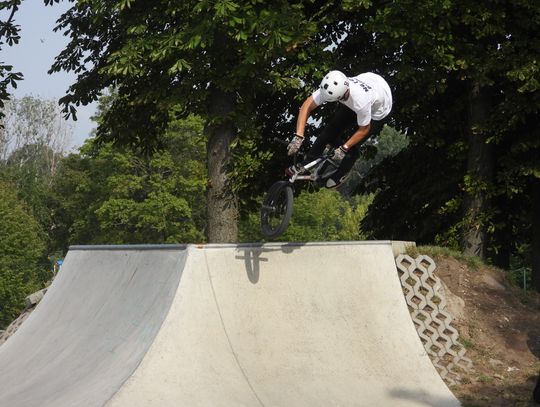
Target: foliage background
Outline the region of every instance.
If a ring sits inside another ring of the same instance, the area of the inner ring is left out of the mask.
[[[44,258],[45,248],[44,239],[39,225],[22,202],[17,197],[16,189],[6,182],[0,181],[0,219],[3,219],[0,223],[0,327],[4,326],[17,316],[24,305],[25,296],[39,289],[51,277],[51,273],[47,271],[47,262]]]

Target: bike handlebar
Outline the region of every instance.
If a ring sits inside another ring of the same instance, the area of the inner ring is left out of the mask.
[[[330,149],[325,155],[324,153],[319,156],[322,158],[327,159],[333,156],[333,151],[334,153],[335,148],[330,148]],[[288,142],[277,137],[275,137],[274,136],[273,141],[283,145],[287,147],[289,143]]]

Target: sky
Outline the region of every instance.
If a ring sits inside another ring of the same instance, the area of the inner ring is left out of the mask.
[[[56,57],[64,48],[68,41],[60,32],[54,33],[53,29],[59,16],[70,7],[70,3],[62,2],[53,6],[45,6],[43,0],[27,0],[22,2],[21,6],[15,17],[16,24],[20,25],[21,42],[11,47],[4,46],[0,52],[0,61],[13,65],[15,72],[23,72],[24,80],[18,82],[16,89],[10,88],[10,93],[19,98],[28,95],[49,99],[58,99],[65,95],[68,88],[76,79],[75,74],[63,72],[51,74],[47,73]],[[96,103],[86,106],[80,106],[77,111],[77,122],[72,122],[73,132],[70,149],[75,149],[81,145],[95,126],[90,117],[95,113]]]

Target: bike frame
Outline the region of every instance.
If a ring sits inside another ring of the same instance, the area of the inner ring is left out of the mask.
[[[317,166],[323,161],[327,158],[320,157],[305,165],[301,167],[301,172],[298,173],[289,178],[289,182],[293,183],[297,180],[316,181],[318,178],[318,172],[316,171],[312,173],[308,174],[302,174],[303,171],[308,171]]]
[[[319,173],[317,170],[308,174],[303,173],[303,172],[312,170],[313,168],[317,167],[324,161],[328,160],[332,155],[331,153],[323,154],[307,164],[302,166],[301,171],[289,178],[289,182],[293,185],[296,180],[309,181],[315,182],[320,178]],[[274,137],[274,141],[281,144],[286,146],[289,144],[287,142],[276,137]],[[295,154],[294,164],[297,164],[298,153]],[[336,166],[330,160],[330,165]]]
[[[292,185],[296,180],[309,181],[315,182],[321,178],[319,172],[320,167],[323,162],[328,161],[330,165],[334,166],[337,170],[337,168],[334,163],[327,159],[332,155],[330,154],[326,154],[321,156],[301,167],[300,171],[296,174],[289,178],[289,181]],[[315,171],[305,174],[304,172],[313,170],[315,167]]]
[[[294,182],[297,180],[308,181],[312,182],[316,185],[318,181],[323,180],[327,177],[331,176],[338,168],[330,159],[333,153],[328,148],[323,154],[306,164],[299,167],[297,172],[286,181],[278,181],[273,184],[268,191],[261,205],[261,232],[268,238],[272,239],[277,237],[284,233],[287,228],[292,215],[293,207],[293,202]],[[294,154],[294,165],[297,165],[298,154]],[[288,144],[276,138],[274,140],[282,144]],[[329,166],[325,165],[327,161]]]

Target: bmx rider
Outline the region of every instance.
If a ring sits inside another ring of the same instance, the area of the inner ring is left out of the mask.
[[[340,103],[332,119],[324,128],[308,152],[308,159],[299,165],[287,168],[285,172],[289,177],[298,172],[303,164],[313,158],[322,154],[328,143],[335,148],[332,160],[339,168],[326,182],[326,188],[335,188],[342,183],[352,168],[359,155],[359,146],[371,135],[380,131],[382,127],[381,121],[390,113],[392,106],[392,94],[387,82],[380,76],[374,73],[365,73],[352,77],[348,77],[340,71],[330,71],[323,79],[319,88],[303,102],[297,120],[296,133],[287,147],[289,156],[297,153],[303,143],[306,124],[311,112],[321,105],[327,102],[336,102]],[[342,140],[343,134],[352,125],[359,126],[348,139]]]

